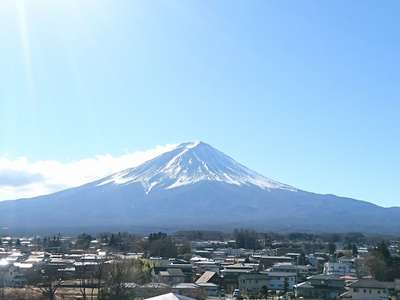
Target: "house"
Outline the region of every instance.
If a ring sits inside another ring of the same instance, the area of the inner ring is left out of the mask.
[[[306,276],[310,275],[311,266],[307,265],[295,265],[292,263],[275,263],[268,271],[276,272],[295,273],[297,274],[297,280],[302,279],[306,280]]]
[[[238,286],[241,292],[241,294],[246,296],[253,297],[260,295],[261,290],[264,288],[268,288],[268,283],[269,285],[267,274],[263,273],[247,273],[239,275],[238,282]]]
[[[249,273],[254,271],[253,267],[246,266],[246,265],[239,264],[235,264],[233,265],[225,266],[225,267],[221,272],[223,287],[226,292],[231,293],[234,289],[238,288],[238,279],[241,274]]]
[[[262,289],[265,289],[279,291],[288,291],[292,290],[296,282],[297,273],[279,272],[261,272],[257,273],[251,272],[239,275],[238,280],[238,286],[242,294],[248,296],[256,296],[260,295]]]
[[[339,249],[335,251],[335,254],[340,257],[340,256],[347,257],[351,257],[353,254],[351,249]]]
[[[179,283],[181,284],[174,285],[172,288],[173,293],[193,298],[200,300],[202,300],[206,298],[206,294],[204,290],[198,285],[193,283]]]
[[[220,269],[220,265],[215,261],[210,259],[195,259],[197,260],[191,259],[193,266],[193,267],[196,271],[197,272],[202,273],[206,271],[209,271],[218,273]]]
[[[168,269],[164,271],[160,271],[157,276],[158,282],[163,283],[170,285],[173,285],[185,282],[185,276],[181,269],[168,268]]]
[[[250,263],[236,263],[232,264],[228,264],[224,265],[224,269],[229,270],[240,270],[255,271],[257,270],[258,264]]]
[[[339,296],[345,292],[345,280],[339,277],[331,275],[320,274],[314,276],[308,277],[307,281],[294,285],[295,297],[302,297],[305,299],[315,299],[336,300]]]
[[[187,262],[188,261],[173,259],[175,260],[170,260],[170,262],[167,267],[167,268],[172,269],[180,269],[183,273],[185,276],[185,282],[192,282],[193,278],[193,267],[191,263]]]
[[[310,271],[320,273],[323,271],[323,267],[324,263],[328,261],[328,260],[325,256],[317,255],[317,253],[313,254],[311,254],[307,256],[306,257],[308,261],[311,265],[311,267]]]
[[[337,257],[337,261],[341,263],[349,264],[350,266],[354,267],[356,259],[357,258],[355,258],[351,256],[350,257],[348,256],[343,256],[338,258]]]
[[[361,279],[349,285],[349,291],[341,295],[340,299],[366,300],[377,300],[390,299],[389,296],[394,294],[395,288],[395,282],[382,282],[372,279]]]
[[[288,252],[283,255],[291,258],[292,258],[292,261],[297,263],[298,262],[300,257],[301,257],[301,253],[292,252]]]
[[[157,263],[157,265],[153,267],[152,274],[156,279],[157,280],[162,280],[159,278],[165,278],[173,274],[177,275],[178,273],[180,278],[181,273],[183,273],[184,277],[183,281],[181,281],[181,279],[176,278],[177,282],[171,284],[180,283],[178,282],[192,282],[193,272],[192,265],[189,263],[185,263],[174,261],[169,261],[155,260]],[[171,270],[181,270],[175,272]],[[163,282],[165,281],[161,281],[159,282]]]
[[[341,262],[328,262],[324,264],[323,274],[328,275],[345,276],[350,275],[355,275],[355,271],[351,263]]]
[[[293,289],[293,287],[296,283],[297,274],[295,273],[281,272],[261,272],[267,276],[268,285],[268,289],[278,291],[289,291]]]
[[[207,298],[212,297],[219,297],[220,295],[220,290],[218,285],[210,282],[206,283],[200,283],[196,284],[199,285],[204,292]]]
[[[264,269],[268,268],[274,265],[274,264],[284,262],[289,263],[293,262],[293,258],[292,257],[284,256],[278,256],[258,255],[253,255],[252,258],[253,259],[257,261],[259,261],[261,267]]]

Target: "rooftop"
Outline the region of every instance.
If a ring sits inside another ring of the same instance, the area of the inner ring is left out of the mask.
[[[355,288],[366,288],[385,289],[390,289],[394,288],[395,284],[394,282],[383,282],[372,279],[361,279],[351,284],[350,287]]]
[[[145,299],[146,300],[195,300],[195,299],[181,295],[173,293],[167,293],[169,294],[165,294],[158,296]]]
[[[217,273],[215,272],[208,271],[204,272],[200,278],[196,281],[196,284],[201,284],[208,283],[211,278]]]

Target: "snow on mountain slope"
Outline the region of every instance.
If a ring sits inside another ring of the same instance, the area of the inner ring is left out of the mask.
[[[51,194],[28,199],[0,202],[0,226],[12,231],[31,234],[50,230],[55,232],[91,230],[96,232],[142,230],[146,231],[202,229],[225,230],[240,227],[271,231],[278,230],[302,232],[358,232],[400,234],[400,208],[385,208],[363,201],[330,195],[321,195],[300,190],[264,177],[238,163],[219,151],[204,143],[198,142],[181,144],[170,148],[158,156],[140,165],[88,184]]]
[[[256,186],[262,189],[281,189],[295,191],[298,190],[292,187],[267,178],[245,167],[226,155],[207,144],[202,142],[189,142],[187,143],[182,143],[172,150],[164,153],[151,160],[144,163],[136,167],[119,172],[97,182],[98,186],[109,184],[122,184],[141,183],[146,192],[149,193],[155,189],[171,189],[196,183],[202,181],[216,181],[239,186],[245,185],[250,186]]]

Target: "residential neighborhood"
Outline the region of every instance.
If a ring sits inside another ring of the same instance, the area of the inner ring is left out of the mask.
[[[14,298],[19,299],[49,299],[50,293],[54,299],[145,299],[171,293],[200,300],[209,299],[318,299],[326,300],[347,299],[365,299],[369,300],[400,299],[400,281],[398,277],[399,242],[393,239],[389,240],[370,238],[361,234],[336,235],[278,234],[261,234],[251,230],[238,230],[232,233],[205,232],[193,238],[193,233],[183,232],[169,235],[160,232],[142,236],[137,236],[125,233],[92,235],[84,234],[72,237],[58,235],[51,237],[19,237],[5,236],[1,238],[0,257],[0,300],[13,299],[13,295],[29,294],[31,298]],[[243,244],[252,245],[246,248]],[[388,265],[384,266],[386,258]]]

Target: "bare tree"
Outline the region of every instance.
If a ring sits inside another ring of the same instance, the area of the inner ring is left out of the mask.
[[[28,281],[30,284],[39,289],[44,297],[49,300],[55,300],[56,292],[61,286],[63,282],[63,273],[58,270],[57,266],[46,265],[36,272],[32,273]]]
[[[76,274],[79,286],[79,290],[82,297],[80,298],[83,300],[87,300],[88,298],[88,289],[89,289],[93,279],[92,278],[93,276],[92,271],[88,265],[84,263],[75,266]]]
[[[107,265],[106,276],[106,283],[105,291],[107,295],[108,299],[126,299],[126,297],[134,297],[133,292],[127,287],[127,283],[137,283],[141,284],[150,281],[150,269],[142,260],[136,259],[123,259],[121,260],[116,260],[111,263]]]
[[[75,266],[79,289],[81,295],[81,299],[88,300],[88,299],[93,300],[97,299],[97,300],[101,299],[102,292],[104,285],[106,272],[105,267],[106,269],[105,259],[97,259],[93,262],[88,264],[86,263],[79,264]]]
[[[106,265],[107,267],[105,260],[96,260],[96,266],[95,270],[93,274],[92,281],[93,283],[91,293],[91,298],[94,299],[94,291],[97,290],[97,300],[101,300],[102,299],[104,283],[105,279],[106,271]]]

